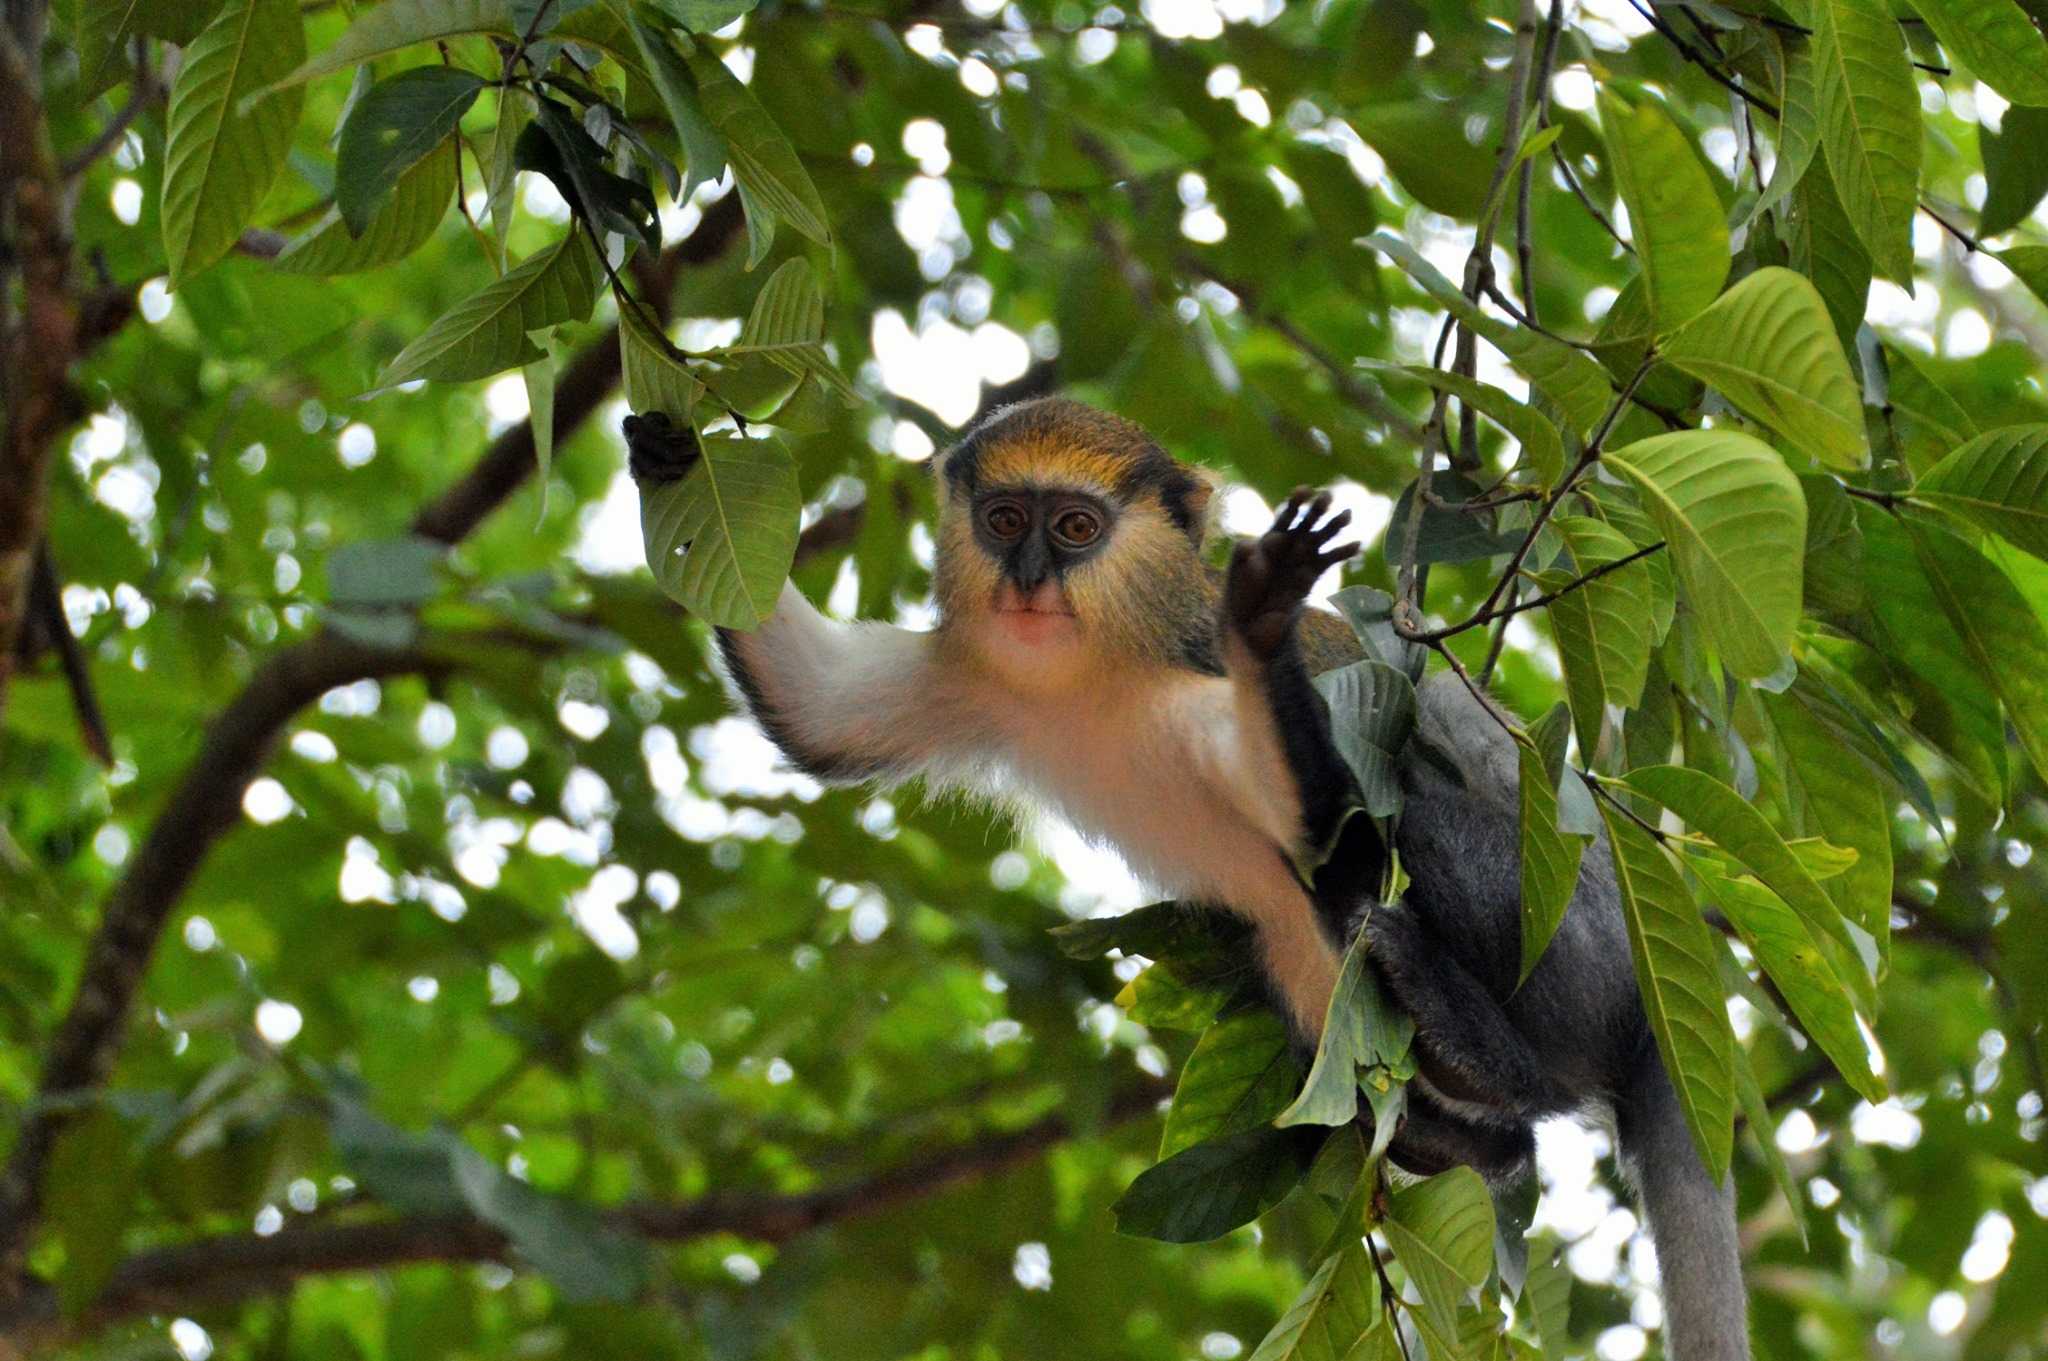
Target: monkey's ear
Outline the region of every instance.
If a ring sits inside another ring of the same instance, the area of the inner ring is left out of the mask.
[[[1199,547],[1208,543],[1218,531],[1221,506],[1220,492],[1224,485],[1224,479],[1219,472],[1203,466],[1188,466],[1193,485],[1186,495],[1185,502],[1188,509],[1192,536]]]

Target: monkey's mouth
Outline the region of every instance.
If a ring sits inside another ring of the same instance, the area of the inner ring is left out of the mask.
[[[1006,583],[999,588],[994,603],[994,612],[999,615],[1010,616],[1074,617],[1074,612],[1057,583],[1047,582],[1035,588],[1027,594],[1012,584]]]

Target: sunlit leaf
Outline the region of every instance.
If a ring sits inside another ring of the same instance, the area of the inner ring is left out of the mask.
[[[1267,1008],[1253,1006],[1222,1019],[1207,1027],[1183,1067],[1161,1138],[1159,1157],[1163,1159],[1211,1139],[1268,1124],[1290,1101],[1301,1072],[1292,1055],[1292,1037],[1284,1020]]]
[[[1942,44],[1963,65],[1993,89],[2018,106],[2048,106],[2048,41],[2021,7],[2010,0],[1911,0],[1913,9],[1929,24]]]
[[[2025,425],[1995,430],[1962,444],[1916,482],[1912,491],[1913,498],[1961,512],[2039,558],[2048,559],[2048,425]]]
[[[1718,295],[1729,270],[1728,231],[1718,194],[1683,132],[1654,100],[1645,99],[1633,107],[1603,90],[1599,105],[1610,161],[1628,210],[1630,229],[1643,272],[1647,300],[1657,333],[1669,332],[1706,308]]]
[[[778,440],[701,435],[702,456],[686,477],[642,492],[642,524],[648,562],[657,582],[667,594],[706,622],[726,628],[752,629],[770,615],[794,559],[802,503],[794,461]]]
[[[749,268],[759,264],[768,254],[776,222],[782,221],[818,244],[830,247],[832,239],[827,214],[810,177],[790,143],[752,94],[717,57],[700,49],[689,58],[688,67],[696,79],[699,101],[705,117],[726,143],[726,152],[745,206],[750,237]]]
[[[1382,1318],[1380,1287],[1371,1259],[1361,1241],[1354,1240],[1323,1260],[1302,1291],[1255,1350],[1249,1361],[1349,1361],[1358,1340]]]
[[[1472,1169],[1460,1166],[1395,1192],[1382,1231],[1422,1297],[1423,1305],[1441,1329],[1456,1334],[1456,1315],[1468,1291],[1484,1284],[1493,1261],[1494,1208],[1484,1183]]]
[[[1882,276],[1908,284],[1912,277],[1911,221],[1916,207],[1921,145],[1919,100],[1901,29],[1882,0],[1811,0],[1810,13],[1816,94],[1821,118],[1822,143],[1840,200]]]
[[[1536,485],[1547,487],[1555,484],[1564,472],[1564,446],[1556,429],[1545,416],[1494,386],[1447,371],[1420,365],[1399,365],[1361,359],[1360,366],[1378,373],[1404,375],[1449,393],[1499,425],[1520,443],[1522,456],[1536,477]]]
[[[452,382],[476,379],[535,362],[544,353],[529,339],[530,333],[560,323],[587,319],[600,283],[599,265],[582,233],[573,231],[468,299],[454,306],[389,362],[377,380],[380,391],[420,377]]]

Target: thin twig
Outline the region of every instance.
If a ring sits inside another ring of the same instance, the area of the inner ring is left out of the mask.
[[[1684,59],[1697,67],[1711,79],[1776,120],[1781,116],[1777,105],[1756,95],[1694,48],[1650,8],[1639,0],[1628,0],[1631,7],[1658,33],[1674,45]]]
[[[1634,563],[1664,548],[1667,544],[1661,541],[1594,568],[1555,590],[1518,604],[1511,601],[1496,608],[1482,611],[1457,624],[1450,625],[1415,636],[1410,641],[1428,643],[1440,641],[1494,621],[1543,607],[1609,574]]]
[[[1402,1302],[1387,1273],[1376,1242],[1371,1234],[1366,1234],[1365,1239],[1381,1289],[1385,1316],[1394,1335],[1404,1361],[1413,1361],[1405,1334],[1400,1325],[1397,1312]]]
[[[1961,244],[1969,253],[1976,253],[1984,250],[1981,241],[1956,225],[1941,213],[1936,211],[1929,201],[1922,199],[1918,207]]]

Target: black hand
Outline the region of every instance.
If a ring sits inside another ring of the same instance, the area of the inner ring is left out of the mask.
[[[1359,544],[1349,543],[1328,549],[1329,541],[1350,522],[1348,510],[1326,518],[1331,502],[1330,493],[1313,494],[1308,488],[1298,488],[1280,510],[1271,529],[1258,539],[1238,543],[1233,552],[1225,584],[1225,618],[1256,656],[1269,657],[1279,650],[1304,599],[1325,570],[1359,552]]]
[[[654,411],[639,415],[628,414],[621,423],[629,454],[629,470],[636,483],[657,485],[678,480],[687,475],[698,461],[701,451],[695,432],[690,426],[674,426],[664,412]]]

